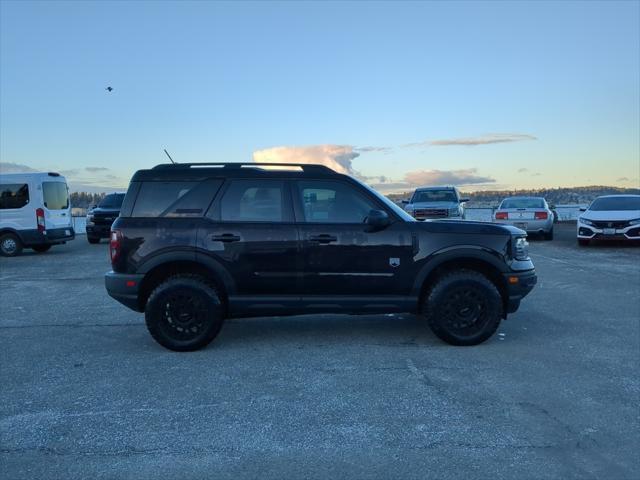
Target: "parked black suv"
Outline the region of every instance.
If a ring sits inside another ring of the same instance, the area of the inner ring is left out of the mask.
[[[516,228],[494,224],[443,220],[418,222],[393,203],[361,182],[318,165],[249,164],[167,164],[134,173],[119,216],[111,228],[110,251],[113,270],[105,275],[107,293],[131,309],[145,313],[146,324],[152,336],[165,347],[177,351],[195,350],[208,344],[218,333],[226,317],[321,313],[367,314],[372,313],[405,312],[421,313],[437,336],[453,345],[475,345],[491,337],[506,314],[516,311],[522,298],[528,294],[536,283],[536,274],[528,253],[526,233]]]
[[[87,213],[86,222],[86,230],[88,243],[95,244],[99,243],[101,238],[109,238],[111,226],[120,213],[120,211],[125,195],[122,193],[114,193],[105,196],[99,204]]]

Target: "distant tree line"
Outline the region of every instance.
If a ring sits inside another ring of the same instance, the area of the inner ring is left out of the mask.
[[[82,208],[86,209],[93,205],[97,205],[105,196],[105,193],[74,192],[70,194],[70,199],[71,207],[76,208]]]

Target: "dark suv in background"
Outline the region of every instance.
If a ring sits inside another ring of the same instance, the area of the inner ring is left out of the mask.
[[[105,275],[107,293],[131,309],[145,313],[146,326],[154,339],[169,349],[181,351],[198,349],[208,344],[218,333],[226,317],[323,313],[371,314],[375,313],[410,312],[423,315],[436,336],[453,345],[477,345],[491,336],[506,315],[516,311],[522,298],[530,292],[536,282],[535,269],[529,257],[526,233],[516,228],[485,223],[446,221],[418,222],[392,202],[363,183],[319,165],[249,164],[167,164],[134,173],[119,216],[112,226],[109,248],[113,270]]]
[[[109,238],[111,226],[120,213],[120,211],[125,195],[124,193],[114,193],[105,196],[103,200],[95,207],[87,213],[86,222],[86,230],[88,243],[95,244],[99,243],[101,238]]]

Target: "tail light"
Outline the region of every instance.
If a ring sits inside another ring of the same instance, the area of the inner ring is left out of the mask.
[[[548,213],[544,211],[540,211],[542,212],[535,212],[534,217],[537,220],[544,220],[548,218]]]
[[[45,220],[45,213],[43,209],[42,208],[38,208],[36,209],[37,229],[39,233],[43,233],[46,231]]]
[[[115,230],[111,232],[109,245],[110,259],[113,266],[121,254],[122,244],[122,235],[120,231]]]
[[[496,220],[507,220],[508,218],[508,212],[496,212],[495,217]]]

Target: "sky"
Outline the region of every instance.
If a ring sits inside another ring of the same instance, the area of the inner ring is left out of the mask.
[[[423,184],[457,184],[467,191],[480,190],[595,185],[639,186],[640,177],[640,1],[575,2],[257,2],[35,2],[0,1],[0,172],[55,170],[65,174],[74,190],[107,191],[126,187],[133,171],[166,162],[165,147],[177,162],[317,162],[360,177],[383,192],[404,191]]]

